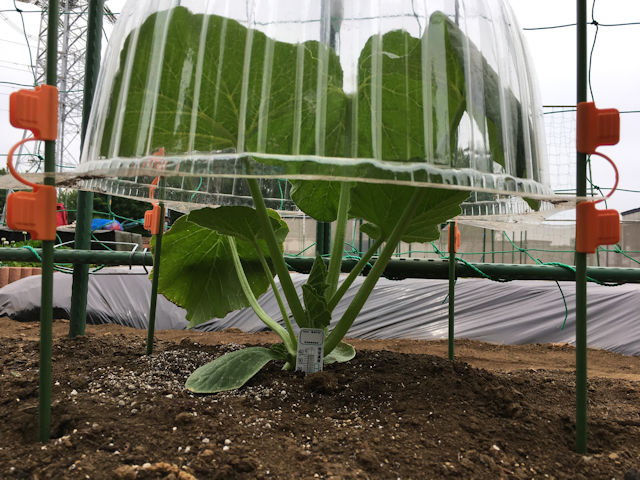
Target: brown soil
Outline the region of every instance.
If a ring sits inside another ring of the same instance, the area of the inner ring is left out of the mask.
[[[181,388],[187,376],[198,366],[241,345],[267,344],[276,341],[270,334],[244,334],[236,330],[217,333],[159,331],[153,356],[144,356],[144,332],[116,326],[88,326],[86,337],[67,339],[68,321],[54,321],[52,437],[45,445],[36,442],[37,416],[38,326],[0,318],[0,478],[67,479],[317,479],[533,478],[640,479],[640,357],[629,357],[598,350],[589,351],[589,455],[574,454],[574,349],[566,345],[501,346],[462,340],[456,342],[456,362],[446,360],[446,343],[403,340],[352,341],[359,353],[350,363],[329,366],[324,373],[307,376],[280,371],[280,366],[270,364],[241,390],[208,396],[195,396]]]

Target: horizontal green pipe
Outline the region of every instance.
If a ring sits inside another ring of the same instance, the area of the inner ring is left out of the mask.
[[[531,265],[509,264],[473,263],[472,265],[486,275],[496,279],[513,280],[542,280],[571,281],[575,280],[575,274],[569,269],[553,265]],[[54,262],[59,263],[113,265],[153,265],[152,253],[148,252],[126,252],[116,251],[59,249],[54,251]],[[419,278],[448,279],[448,260],[404,259],[392,259],[385,270],[384,277],[392,279]],[[640,283],[640,268],[587,267],[587,275],[596,280],[609,283]],[[0,248],[0,261],[27,262],[32,263],[39,262],[31,250],[22,248]],[[293,270],[306,273],[310,271],[314,258],[310,257],[287,257],[286,262]],[[482,278],[482,275],[468,265],[460,262],[456,265],[456,277]],[[342,262],[342,272],[348,272],[356,264],[356,260],[349,259]],[[42,249],[34,249],[41,257]],[[364,271],[365,275],[369,268]]]
[[[494,279],[515,280],[542,280],[571,281],[575,280],[575,273],[566,268],[553,265],[531,265],[509,264],[473,263],[472,266]],[[447,279],[449,274],[449,264],[447,260],[408,259],[392,259],[385,270],[384,277],[392,279],[418,278]],[[587,272],[588,276],[598,281],[610,283],[640,283],[640,268],[588,267]],[[314,259],[309,257],[286,257],[287,264],[296,271],[309,272],[313,263]],[[458,262],[455,269],[457,277],[478,278],[484,278],[481,274],[464,263]],[[356,260],[344,260],[341,271],[348,272],[355,265]],[[365,275],[369,268],[364,271]],[[372,264],[376,261],[372,260]]]
[[[138,252],[90,250],[56,249],[54,252],[54,263],[81,264],[118,265],[153,265],[153,261],[151,252]],[[39,262],[38,258],[31,249],[21,248],[0,248],[0,261],[24,262],[33,263]],[[41,259],[42,253],[42,249],[33,249]]]

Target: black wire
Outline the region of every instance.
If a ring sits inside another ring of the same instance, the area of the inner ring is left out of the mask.
[[[575,27],[577,23],[570,23],[568,24],[554,25],[550,26],[536,27],[528,27],[522,28],[522,30],[529,31],[544,30],[564,28],[571,27]],[[603,27],[610,27],[631,26],[635,26],[640,25],[640,22],[635,22],[613,23],[596,23],[592,21],[588,24]]]
[[[572,27],[576,26],[576,23],[572,23],[570,24],[566,24],[549,26],[539,27],[533,27],[523,28],[522,30],[530,31],[539,30],[557,29],[559,28]]]
[[[640,22],[627,22],[625,23],[615,23],[611,24],[603,23],[599,23],[599,26],[606,27],[612,27],[629,26],[640,25]]]
[[[0,81],[0,84],[12,85],[16,86],[29,87],[33,87],[33,85],[19,83],[6,81]]]
[[[34,85],[37,85],[37,77],[34,66],[32,55],[25,24],[22,10],[18,8],[16,4],[16,0],[13,0],[14,10],[19,13],[23,29],[23,32],[27,46],[29,55],[31,70],[33,75],[34,81]]]
[[[588,86],[592,101],[595,102],[595,98],[594,98],[591,79],[592,63],[593,55],[596,43],[599,27],[598,23],[595,19],[594,15],[596,0],[593,0],[591,14],[592,19],[592,23],[596,28],[592,45],[590,52],[589,58],[588,75]]]

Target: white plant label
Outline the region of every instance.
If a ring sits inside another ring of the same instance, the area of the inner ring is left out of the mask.
[[[324,337],[324,329],[302,328],[299,333],[296,366],[296,371],[301,371],[307,374],[322,371],[323,367]]]

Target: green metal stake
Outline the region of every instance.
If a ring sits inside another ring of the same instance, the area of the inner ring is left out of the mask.
[[[583,454],[587,452],[587,305],[586,273],[587,267],[587,254],[576,252],[575,258],[576,268],[576,452]],[[587,13],[586,0],[577,0],[577,103],[587,101]],[[577,153],[576,196],[586,196],[586,154]]]
[[[51,411],[52,348],[53,294],[53,261],[54,241],[43,241],[42,250],[42,273],[41,288],[39,374],[39,405],[38,414],[39,440],[44,443],[48,440],[50,435]],[[57,82],[57,33],[59,17],[59,0],[50,0],[48,17],[46,84],[55,86]],[[55,141],[45,141],[45,173],[55,173]],[[44,181],[45,185],[56,185],[53,176],[46,176]]]
[[[324,256],[330,254],[331,232],[331,222],[316,222],[316,254]]]
[[[521,247],[520,254],[519,263],[522,264],[523,262],[523,258],[524,252],[522,251],[523,243],[523,232],[520,232],[520,249]]]
[[[160,271],[160,264],[162,241],[164,226],[164,206],[161,202],[160,205],[161,212],[160,213],[162,220],[161,227],[158,234],[155,235],[154,260],[150,303],[149,318],[149,322],[147,335],[146,352],[147,355],[151,355],[153,350],[153,345],[155,328],[156,310],[158,291],[158,286]]]
[[[104,0],[90,0],[88,6],[87,49],[86,54],[81,135],[81,149],[84,142],[100,65],[100,59]],[[69,331],[69,337],[72,338],[85,333],[89,269],[89,264],[74,265],[73,275]],[[74,249],[91,250],[91,219],[93,212],[93,192],[79,191],[77,199],[76,227],[74,241]]]
[[[495,263],[495,234],[494,230],[490,230],[491,234],[491,263]]]
[[[448,356],[449,360],[453,360],[454,356],[454,327],[455,303],[456,264],[455,239],[455,223],[450,221],[449,226],[449,270],[448,307]]]

